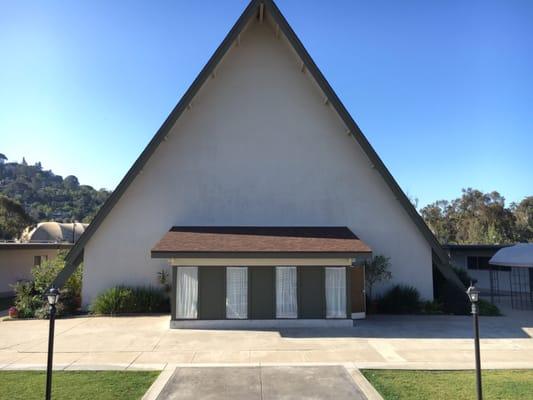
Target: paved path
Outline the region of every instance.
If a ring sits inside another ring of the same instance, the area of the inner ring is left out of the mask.
[[[163,369],[168,366],[246,365],[251,366],[286,365],[335,365],[348,363],[357,368],[391,368],[456,369],[473,368],[473,342],[471,338],[471,318],[467,316],[380,316],[357,322],[355,327],[339,329],[289,329],[265,331],[221,330],[177,330],[168,328],[169,316],[140,316],[136,317],[84,317],[57,320],[54,361],[55,369]],[[484,368],[533,368],[533,312],[524,312],[505,317],[481,317],[481,354]],[[43,369],[46,363],[48,321],[40,320],[0,321],[0,369]]]
[[[218,368],[214,367],[198,368],[177,368],[159,394],[156,400],[194,400],[198,399],[259,400],[291,399],[350,400],[366,400],[367,398],[359,389],[345,368],[340,366],[328,367],[299,367],[282,366],[278,367],[230,367]]]

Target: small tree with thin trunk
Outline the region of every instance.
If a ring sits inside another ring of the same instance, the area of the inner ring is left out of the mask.
[[[369,299],[372,300],[372,290],[374,285],[379,282],[391,279],[392,275],[389,270],[390,264],[390,258],[382,255],[377,255],[369,261],[364,261],[365,273],[366,287]]]

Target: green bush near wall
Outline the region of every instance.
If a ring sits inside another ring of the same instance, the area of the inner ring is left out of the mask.
[[[31,280],[25,281],[19,281],[12,285],[15,292],[15,296],[13,303],[17,311],[18,318],[48,318],[49,314],[49,307],[45,296],[47,290],[58,274],[65,267],[65,261],[66,251],[60,251],[55,259],[43,261],[41,265],[32,267],[31,272]],[[57,316],[67,315],[79,312],[81,304],[82,270],[82,265],[80,265],[67,281],[60,291],[57,307]]]
[[[158,313],[169,312],[170,307],[168,297],[162,289],[151,287],[138,287],[116,286],[105,291],[96,297],[89,310],[94,314],[111,315],[133,313]]]
[[[377,299],[377,309],[379,313],[392,314],[411,314],[420,313],[422,305],[419,293],[417,289],[411,286],[403,285],[395,285],[384,294],[384,295]]]
[[[471,305],[465,293],[457,289],[452,292],[458,299],[461,303],[461,308],[457,307],[452,310],[449,309],[449,304],[444,303],[441,299],[423,302],[417,289],[413,287],[405,285],[395,285],[375,301],[377,313],[388,314],[445,314],[468,315],[471,313]],[[479,312],[481,316],[501,316],[502,314],[497,306],[483,299],[479,299]]]
[[[480,299],[479,302],[479,314],[482,316],[501,316],[502,314],[497,306],[484,299]]]

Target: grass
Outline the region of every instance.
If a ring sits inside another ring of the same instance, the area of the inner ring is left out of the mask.
[[[57,400],[75,399],[80,400],[97,399],[101,400],[112,399],[140,399],[156,378],[160,372],[156,371],[54,371],[52,385],[52,399]],[[21,400],[44,399],[46,373],[39,371],[0,371],[0,399]]]
[[[14,297],[3,297],[1,298],[0,299],[0,311],[8,309],[11,307],[14,301]]]
[[[475,376],[475,371],[424,371],[402,370],[362,370],[364,376],[370,381],[385,400],[400,400],[404,399],[417,400],[436,399],[449,400],[474,399],[476,395]],[[482,372],[483,398],[488,400],[493,399],[503,400],[524,399],[533,399],[533,370],[487,370]]]

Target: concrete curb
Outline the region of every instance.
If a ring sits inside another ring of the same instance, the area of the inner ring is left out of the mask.
[[[158,396],[161,392],[170,378],[171,378],[175,370],[175,367],[167,365],[165,368],[156,379],[147,391],[142,398],[142,400],[156,400]]]
[[[348,366],[359,369],[416,370],[474,370],[474,363],[449,363],[427,362],[407,362],[403,363],[381,362],[354,362],[348,360],[344,362],[254,362],[239,363],[237,362],[231,363],[216,362],[210,363],[152,363],[144,364],[134,363],[130,364],[124,363],[98,363],[76,364],[76,362],[68,363],[54,363],[54,370],[76,371],[77,370],[114,370],[121,371],[149,370],[160,371],[170,367],[194,368],[211,367],[249,367],[272,366],[332,366],[339,365]],[[484,362],[481,367],[485,370],[533,369],[533,362],[501,362]],[[30,363],[12,362],[10,363],[0,363],[0,371],[17,370],[46,370],[46,363]]]
[[[369,400],[384,400],[382,396],[379,393],[357,368],[349,367],[345,367],[348,372],[356,384],[363,393],[367,398]]]

